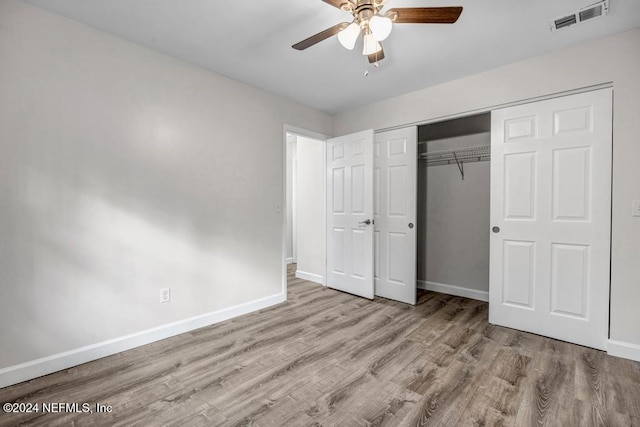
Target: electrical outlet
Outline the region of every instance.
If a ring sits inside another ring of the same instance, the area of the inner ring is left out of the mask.
[[[170,288],[165,288],[160,290],[160,302],[162,303],[166,303],[170,302],[171,298],[171,292]]]

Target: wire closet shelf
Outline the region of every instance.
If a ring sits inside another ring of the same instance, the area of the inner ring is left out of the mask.
[[[426,161],[427,166],[431,166],[453,164],[457,164],[484,161],[489,161],[491,157],[491,145],[484,145],[473,147],[438,151],[428,152],[423,152],[419,154],[419,159]]]

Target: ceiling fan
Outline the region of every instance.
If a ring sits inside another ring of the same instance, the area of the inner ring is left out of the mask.
[[[455,23],[462,12],[463,7],[431,7],[393,8],[381,14],[386,0],[322,0],[326,3],[352,14],[354,19],[351,23],[345,22],[340,23],[293,45],[294,49],[303,50],[337,34],[340,42],[345,48],[352,50],[361,33],[363,34],[363,55],[367,56],[370,63],[376,63],[384,58],[384,52],[380,42],[386,39],[391,32],[393,23],[431,23],[450,24]]]

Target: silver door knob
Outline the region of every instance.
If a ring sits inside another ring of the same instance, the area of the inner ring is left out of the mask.
[[[500,231],[500,227],[494,226],[492,229],[493,233],[499,233]]]
[[[362,224],[369,225],[371,224],[371,220],[369,219],[367,219],[363,221],[358,222],[360,223],[358,224]]]

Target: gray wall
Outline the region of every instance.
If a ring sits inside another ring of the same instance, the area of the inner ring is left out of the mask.
[[[431,120],[481,109],[490,109],[494,106],[613,81],[614,93],[613,142],[613,180],[611,302],[610,338],[640,359],[640,311],[637,306],[640,299],[640,219],[631,215],[631,200],[640,200],[640,168],[637,163],[640,158],[640,119],[640,30],[640,28],[531,58],[471,76],[393,98],[361,108],[343,112],[334,118],[334,135],[342,135],[368,128],[379,129]]]
[[[0,369],[92,345],[282,293],[285,278],[282,266],[285,209],[275,212],[284,201],[284,123],[329,135],[332,119],[328,115],[149,50],[15,0],[0,1],[0,303]],[[159,304],[160,288],[172,287],[172,303]]]
[[[481,162],[464,164],[465,180],[461,180],[461,174],[456,164],[431,166],[427,167],[425,161],[419,161],[418,211],[419,215],[418,256],[418,280],[488,292],[489,288],[489,229],[490,197],[490,162]],[[429,141],[427,145],[429,151],[436,151],[485,145],[490,145],[490,133],[483,133]]]

